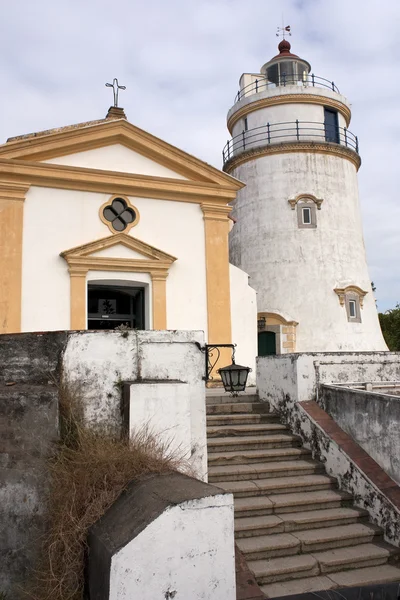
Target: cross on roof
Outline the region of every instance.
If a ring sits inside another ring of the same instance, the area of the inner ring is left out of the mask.
[[[106,83],[105,86],[113,88],[114,102],[114,107],[118,107],[118,92],[121,88],[121,90],[126,90],[126,86],[119,85],[118,80],[119,79],[115,78],[114,77],[112,85],[111,83]]]
[[[290,25],[286,26],[279,27],[278,26],[276,35],[278,38],[281,34],[282,36],[282,38],[285,39],[285,35],[291,36],[291,26]]]

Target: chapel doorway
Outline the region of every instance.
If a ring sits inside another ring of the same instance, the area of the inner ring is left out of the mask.
[[[275,332],[271,331],[263,331],[258,333],[258,356],[276,355],[276,336]]]
[[[88,284],[88,323],[87,327],[89,330],[114,329],[119,326],[124,325],[130,328],[141,329],[145,329],[145,299],[144,288],[139,287]]]

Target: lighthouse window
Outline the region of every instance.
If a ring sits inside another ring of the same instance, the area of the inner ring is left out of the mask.
[[[311,224],[311,208],[307,207],[303,208],[302,207],[302,212],[303,224]]]
[[[297,222],[299,228],[317,228],[316,215],[316,206],[314,202],[297,202]]]
[[[347,292],[345,296],[345,303],[348,321],[350,322],[361,323],[360,300],[359,296],[353,292]]]

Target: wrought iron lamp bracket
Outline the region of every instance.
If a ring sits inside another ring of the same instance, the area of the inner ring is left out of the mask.
[[[236,344],[205,344],[203,347],[199,342],[195,342],[196,346],[203,352],[205,353],[205,376],[203,376],[203,380],[207,382],[213,380],[211,374],[219,359],[221,354],[220,349],[223,348],[230,348],[232,351],[232,363],[235,364],[235,352]]]

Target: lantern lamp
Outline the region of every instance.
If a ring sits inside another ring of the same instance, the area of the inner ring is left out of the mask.
[[[251,368],[235,364],[234,359],[232,359],[232,364],[228,366],[220,368],[218,371],[221,377],[224,388],[226,392],[230,392],[234,396],[238,396],[238,393],[245,390],[247,381],[248,375],[251,370]]]

